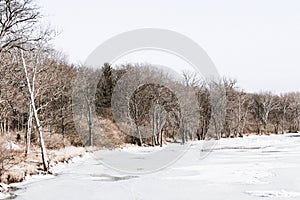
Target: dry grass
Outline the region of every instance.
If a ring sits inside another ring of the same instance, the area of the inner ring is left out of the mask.
[[[47,149],[60,149],[66,147],[64,146],[69,146],[72,144],[69,141],[60,134],[51,134],[47,132],[45,132],[44,135],[44,139],[46,146]]]
[[[6,148],[6,143],[5,139],[2,138],[0,141],[0,180],[9,169],[14,166],[13,159],[13,152]]]
[[[5,158],[3,172],[0,172],[1,177],[0,182],[10,184],[8,183],[20,182],[24,180],[26,176],[46,173],[43,170],[41,152],[38,141],[33,142],[31,146],[30,152],[25,158],[25,146],[24,141],[18,141],[17,145],[19,148],[19,150],[8,150],[4,148],[0,148],[0,165],[1,163],[1,157]],[[89,147],[85,148],[81,147],[77,147],[71,146],[71,142],[67,138],[63,138],[61,134],[51,134],[45,130],[44,135],[45,144],[47,148],[47,153],[49,162],[50,172],[52,167],[58,163],[63,162],[67,162],[75,157],[82,156],[87,152],[91,150]],[[98,132],[95,132],[94,139],[95,142],[93,150],[97,149],[110,148],[120,147],[124,146],[124,143],[126,136],[111,120],[107,119],[103,119],[99,118],[98,123],[99,126],[97,130],[102,130]],[[10,140],[3,137],[3,142]]]
[[[7,161],[5,164],[5,169],[2,174],[0,182],[7,184],[24,181],[25,177],[27,176],[39,174],[46,174],[43,171],[43,165],[42,167],[40,148],[37,146],[32,146],[30,152],[26,158],[24,152],[25,147],[24,144],[18,144],[21,150],[12,150],[10,155],[9,164]],[[86,153],[86,149],[81,147],[73,147],[69,146],[64,148],[58,149],[53,149],[46,151],[49,159],[49,164],[50,168],[49,172],[51,173],[51,167],[60,162],[67,162],[71,159],[78,156],[82,156]],[[2,158],[4,154],[1,153],[1,154]]]
[[[66,147],[59,150],[52,150],[48,151],[49,159],[52,164],[56,164],[60,162],[67,162],[71,159],[75,157],[82,156],[88,151],[84,148],[82,147],[78,147],[68,146],[70,147]]]

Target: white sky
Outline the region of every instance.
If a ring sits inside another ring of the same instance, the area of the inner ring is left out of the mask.
[[[56,47],[66,53],[72,62],[83,62],[89,54],[99,45],[111,37],[120,33],[134,29],[143,28],[162,28],[172,30],[184,34],[201,45],[212,59],[221,75],[236,78],[240,86],[247,91],[256,92],[263,90],[270,90],[277,93],[291,91],[300,91],[300,1],[296,0],[187,0],[109,0],[68,0],[37,0],[42,7],[42,11],[53,27],[62,32],[55,40]],[[138,62],[146,61],[151,62],[151,56],[137,57]],[[133,57],[127,59],[132,62]],[[154,63],[158,65],[167,63]]]

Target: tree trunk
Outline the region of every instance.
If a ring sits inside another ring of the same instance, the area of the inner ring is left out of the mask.
[[[91,107],[89,103],[88,104],[88,119],[89,135],[89,140],[88,142],[89,146],[93,146],[93,132],[92,128],[93,130],[93,125],[91,113],[92,111],[91,112]]]
[[[157,133],[156,134],[157,127],[156,110],[155,105],[153,106],[152,121],[153,137],[153,146],[156,146],[158,144]]]
[[[44,142],[42,130],[42,127],[39,120],[36,108],[35,109],[34,101],[32,103],[33,111],[34,115],[37,128],[39,136],[41,151],[43,165],[44,171],[48,171],[48,161],[47,157],[46,148]],[[34,98],[33,95],[30,96],[32,96],[31,98]],[[33,100],[35,99],[31,99]]]
[[[142,146],[143,144],[142,138],[139,128],[139,127],[136,123],[136,128],[139,138],[140,145],[138,146]]]
[[[286,133],[285,132],[285,128],[286,118],[286,108],[283,109],[282,123],[282,134]]]
[[[27,70],[27,68],[23,53],[23,50],[21,50],[21,57],[24,70],[27,83],[28,89],[30,96],[31,105],[33,114],[34,114],[36,125],[38,132],[39,136],[42,159],[42,160],[44,171],[48,171],[48,161],[47,157],[46,148],[44,142],[43,136],[42,127],[39,120],[37,110],[35,104],[35,100],[33,91],[34,87],[35,77],[35,70],[33,70],[33,77],[32,84],[32,88],[29,80],[29,76]]]
[[[65,127],[64,120],[65,118],[63,110],[63,97],[62,94],[60,99],[61,101],[60,109],[61,119],[61,132],[63,139],[63,147],[65,147]]]
[[[160,136],[160,147],[162,147],[163,143],[163,131],[161,129],[160,133],[161,131]]]
[[[143,142],[141,134],[139,128],[138,122],[138,118],[137,113],[138,107],[136,103],[136,96],[135,93],[133,98],[134,108],[134,117],[136,128],[137,133],[139,138],[140,146],[144,145],[143,144]]]
[[[31,131],[32,123],[33,115],[31,103],[30,102],[29,109],[29,117],[27,122],[28,126],[27,124],[26,137],[26,145],[25,156],[27,156],[29,154],[30,150],[31,135]]]

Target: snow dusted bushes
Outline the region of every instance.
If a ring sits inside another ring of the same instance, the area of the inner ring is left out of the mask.
[[[49,157],[50,165],[56,164],[60,162],[70,162],[68,161],[75,157],[81,157],[86,153],[86,149],[82,147],[74,147],[70,146],[57,150],[50,150],[49,153]]]
[[[14,143],[3,138],[1,138],[0,141],[0,182],[9,183],[19,182],[25,179],[25,172],[18,167],[17,164],[21,162],[23,155],[22,157],[22,152],[17,144]]]
[[[6,141],[5,141],[2,139],[0,139],[0,178],[1,180],[3,176],[5,172],[6,172],[11,168],[13,163],[12,164],[13,156],[10,150],[6,148]]]
[[[8,145],[9,143],[5,140],[1,138],[0,147],[0,176],[1,178],[0,183],[8,184],[23,181],[28,176],[39,174],[44,174],[42,165],[41,160],[40,148],[33,145],[31,148],[30,154],[27,155],[27,157],[24,157],[24,145],[20,144]],[[63,144],[57,141],[61,138],[56,135],[52,137],[47,136],[44,138],[52,138],[46,141],[52,141],[53,147],[56,146],[53,149],[49,148],[48,150],[49,162],[49,166],[51,167],[60,162],[69,162],[73,157],[83,156],[86,152],[85,148],[74,147],[70,146],[59,148],[57,147]],[[11,145],[15,148],[10,148]],[[66,145],[70,143],[65,142]]]

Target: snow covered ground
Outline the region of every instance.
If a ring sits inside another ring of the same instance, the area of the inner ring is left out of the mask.
[[[259,136],[252,136],[244,138],[222,139],[215,145],[209,155],[204,158],[200,157],[202,151],[203,141],[193,142],[188,151],[177,162],[163,170],[148,174],[126,174],[112,170],[91,157],[81,159],[66,167],[57,168],[59,176],[51,176],[43,179],[38,178],[19,184],[20,190],[16,191],[17,200],[54,200],[66,199],[79,200],[83,199],[92,200],[150,200],[154,199],[191,200],[222,200],[227,199],[234,200],[281,199],[291,199],[300,200],[300,134],[287,134],[285,135]],[[125,151],[135,153],[141,150],[134,147]],[[151,151],[144,147],[142,151]]]

